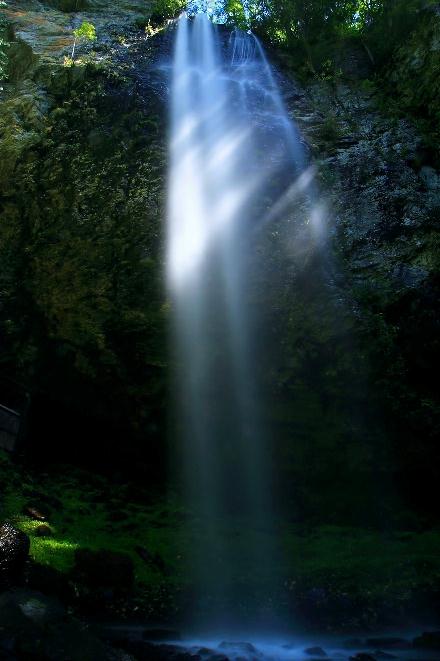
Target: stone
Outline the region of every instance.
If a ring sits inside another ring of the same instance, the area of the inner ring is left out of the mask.
[[[25,589],[12,589],[0,595],[0,649],[6,647],[12,653],[17,654],[18,658],[47,658],[43,653],[45,633],[52,627],[57,628],[63,622],[65,615],[65,608],[55,599],[50,598],[38,592]]]
[[[53,535],[52,530],[48,524],[43,524],[38,526],[35,530],[35,535],[39,537],[48,537]]]
[[[142,636],[144,640],[153,642],[154,641],[162,642],[171,641],[181,641],[181,634],[177,630],[169,629],[148,629],[144,630]]]
[[[18,651],[26,652],[26,647],[29,641],[34,640],[34,655],[40,651],[39,640],[40,627],[38,622],[33,621],[22,608],[21,598],[23,595],[11,590],[0,595],[0,650],[6,649],[13,654]]]
[[[0,597],[0,612],[3,614],[9,611],[13,611],[15,607],[18,607],[22,614],[30,621],[37,625],[45,627],[50,624],[57,623],[65,618],[65,608],[57,598],[48,596],[38,591],[21,588],[16,588],[3,593]],[[4,619],[0,619],[0,623],[4,625]]]
[[[118,657],[102,642],[90,633],[87,628],[80,623],[72,619],[63,623],[49,631],[46,635],[44,650],[47,658],[54,661],[58,659],[69,659],[69,661],[82,661],[89,659],[95,661],[112,661]]]
[[[364,642],[362,639],[358,638],[352,638],[344,641],[343,646],[344,648],[349,649],[355,649],[363,646]]]
[[[215,651],[209,648],[205,647],[202,647],[198,649],[198,654],[201,656],[209,656],[211,657],[215,655]]]
[[[440,174],[433,168],[429,166],[423,166],[420,171],[420,176],[428,190],[434,190],[436,191],[440,189]]]
[[[30,546],[30,541],[28,536],[24,533],[18,530],[9,523],[5,523],[0,529],[0,589],[11,586],[20,581],[28,555]]]
[[[25,589],[14,589],[0,595],[0,658],[4,659],[2,653],[5,647],[14,659],[39,659],[49,661],[64,659],[71,661],[84,661],[88,659],[95,661],[120,661],[128,657],[109,647],[89,631],[85,625],[73,618],[68,617],[65,607],[55,598],[49,597],[39,592]]]
[[[400,284],[408,288],[415,288],[420,286],[429,276],[429,272],[425,269],[420,267],[403,264],[398,264],[391,270],[391,277]]]
[[[74,576],[84,582],[90,587],[103,588],[113,588],[118,591],[126,593],[132,589],[134,581],[134,569],[132,560],[127,554],[105,550],[96,551],[88,549],[77,549],[75,552],[75,564],[73,572]]]
[[[89,3],[85,0],[48,0],[47,4],[63,12],[74,12],[83,10],[88,8]]]
[[[389,659],[389,660],[398,658],[396,656],[388,652],[384,652],[381,650],[376,650],[374,653],[374,657],[379,660],[380,659],[385,659],[383,660]]]
[[[429,649],[436,650],[440,650],[440,631],[430,631],[428,632],[423,632],[420,637],[416,637],[413,641],[413,646],[417,648]]]
[[[379,649],[407,649],[410,645],[406,639],[397,637],[375,637],[373,638],[368,638],[366,641],[366,645],[369,647]]]
[[[69,579],[68,574],[59,571],[52,567],[29,560],[26,564],[25,569],[25,583],[28,588],[36,591],[40,591],[46,594],[54,594],[64,600],[70,599],[72,594],[72,587],[69,583]]]
[[[28,506],[26,506],[23,511],[24,514],[35,520],[42,521],[42,522],[46,521],[46,517],[41,511],[34,507]]]
[[[318,646],[314,646],[316,647],[311,647],[304,650],[304,653],[310,656],[317,657],[327,657],[327,653],[320,647]]]
[[[202,657],[198,654],[189,651],[179,646],[166,644],[156,644],[145,641],[133,640],[125,643],[122,647],[130,654],[140,661],[201,661]],[[226,657],[222,657],[222,661],[228,661]]]
[[[258,654],[257,650],[254,645],[248,642],[236,642],[224,641],[219,645],[219,649],[242,652],[249,654]]]

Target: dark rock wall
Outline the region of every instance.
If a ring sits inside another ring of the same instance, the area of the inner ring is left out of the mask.
[[[70,53],[69,31],[78,16],[44,14],[47,23],[60,26],[55,50],[40,52],[44,39],[20,23],[13,46],[17,55],[3,97],[0,125],[3,158],[0,166],[2,222],[0,226],[1,291],[0,324],[3,369],[31,392],[29,445],[77,459],[91,453],[99,464],[124,455],[132,468],[165,463],[167,427],[167,304],[163,284],[164,201],[166,178],[166,96],[172,28],[148,39],[119,16],[108,18],[94,47],[83,46],[76,66],[64,66],[63,55]],[[263,233],[260,246],[268,268],[255,281],[255,304],[264,308],[259,365],[265,384],[271,422],[271,440],[283,498],[293,519],[307,517],[387,525],[398,516],[411,525],[408,503],[429,514],[438,475],[436,361],[438,350],[438,223],[440,178],[419,131],[410,121],[387,114],[361,79],[368,69],[360,53],[350,51],[345,79],[314,81],[301,90],[286,75],[281,82],[290,109],[300,127],[317,170],[327,240],[325,253],[312,242],[305,226],[286,219]]]
[[[16,84],[9,83],[2,106],[1,232],[2,286],[1,332],[4,372],[18,380],[31,395],[29,419],[30,446],[68,456],[90,452],[99,461],[112,460],[104,450],[110,443],[117,453],[136,449],[135,439],[149,439],[149,452],[164,442],[164,407],[166,391],[166,305],[162,281],[163,211],[166,151],[166,112],[159,97],[149,86],[145,69],[150,58],[147,49],[134,68],[124,45],[117,42],[112,51],[112,65],[101,64],[92,58],[73,67],[63,66],[63,60],[40,64]]]

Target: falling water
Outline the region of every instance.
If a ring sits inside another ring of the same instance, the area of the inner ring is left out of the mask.
[[[312,180],[297,129],[288,116],[274,76],[258,41],[255,36],[213,25],[204,13],[190,19],[184,16],[178,21],[173,68],[171,114],[167,257],[167,279],[173,314],[173,340],[177,367],[176,392],[178,427],[188,505],[192,512],[194,547],[189,550],[198,607],[207,613],[223,604],[225,609],[262,600],[254,583],[275,567],[276,508],[272,498],[272,472],[270,466],[269,430],[259,367],[260,344],[257,331],[261,314],[255,284],[261,271],[258,241],[265,229],[301,195],[310,195]]]

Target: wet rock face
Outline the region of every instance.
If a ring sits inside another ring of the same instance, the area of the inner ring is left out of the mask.
[[[88,8],[89,4],[87,0],[50,0],[46,3],[50,6],[54,7],[54,8],[64,12],[71,12],[83,10]]]
[[[7,18],[12,22],[15,32],[38,59],[33,70],[20,70],[20,85],[8,87],[8,96],[2,104],[0,123],[1,142],[0,185],[3,192],[1,249],[12,250],[12,269],[21,261],[21,249],[4,238],[9,219],[13,225],[21,203],[26,208],[21,229],[39,223],[40,211],[50,224],[53,220],[71,228],[76,237],[66,236],[66,245],[73,246],[84,240],[94,242],[92,224],[104,240],[101,249],[109,255],[108,248],[116,234],[110,227],[117,224],[126,238],[118,244],[128,257],[130,284],[122,287],[130,299],[129,308],[138,310],[135,334],[144,345],[147,353],[151,326],[145,302],[151,300],[151,313],[157,317],[160,306],[154,299],[162,296],[162,284],[156,274],[162,270],[158,245],[161,240],[162,214],[166,146],[164,138],[166,114],[153,86],[165,85],[156,70],[149,72],[150,55],[144,32],[127,26],[135,14],[125,14],[119,3],[96,16],[92,14],[83,16],[97,26],[98,39],[94,47],[102,49],[90,65],[63,67],[63,55],[71,52],[74,18],[30,1],[29,12],[21,11],[15,3],[9,4]],[[127,367],[127,386],[139,364],[144,372],[146,360],[132,359],[124,348],[121,310],[125,303],[117,302],[112,287],[105,288],[109,295],[108,313],[103,315],[92,304],[106,329],[106,346],[117,361],[132,362],[132,367]],[[136,403],[136,409],[144,421],[151,416],[147,423],[159,436],[158,405],[150,405],[150,393],[143,386],[145,379],[136,379],[144,392],[142,404]],[[91,268],[107,278],[112,269],[103,262],[103,256],[76,247],[70,252],[96,264]],[[133,59],[128,56],[129,48],[120,44],[115,34],[122,40],[126,34],[139,42],[139,53],[133,44]],[[45,192],[38,201],[33,193],[35,184],[42,191],[51,190],[49,208],[45,208]],[[108,405],[95,404],[87,395],[87,413],[98,408],[107,416]],[[156,345],[159,352],[166,345],[160,321]],[[163,380],[163,368],[151,367],[152,379]],[[22,177],[28,181],[29,187],[17,197]],[[44,435],[38,435],[49,447],[52,442],[47,427]],[[130,341],[137,343],[133,335],[133,316],[129,315]],[[52,306],[54,288],[51,284],[47,303]],[[83,285],[95,288],[96,278],[86,280]],[[84,445],[84,452],[88,455],[92,445],[88,440]],[[83,393],[84,378],[75,379]],[[78,267],[76,273],[92,272],[88,268]],[[108,321],[113,312],[118,321],[113,325]],[[115,418],[133,419],[115,411]],[[2,312],[6,313],[7,303],[2,299]],[[121,12],[120,20],[113,15],[113,10]],[[56,344],[65,340],[57,333]],[[66,40],[64,46],[58,42],[58,36]],[[85,373],[84,364],[78,369],[89,380]],[[123,396],[118,395],[122,413]],[[103,389],[92,388],[94,392],[104,393]],[[94,438],[93,449],[100,452]],[[93,295],[87,294],[84,300],[92,300]],[[93,216],[96,221],[80,220]],[[133,2],[142,9],[146,4]],[[154,288],[158,294],[146,294]],[[119,338],[113,333],[117,325]],[[98,377],[100,367],[92,373]],[[39,283],[33,291],[42,290]],[[80,291],[77,284],[70,289]],[[74,316],[83,312],[77,308]],[[37,185],[34,175],[41,179]]]
[[[417,451],[420,436],[436,438],[438,431],[438,394],[436,369],[438,347],[434,337],[438,336],[438,245],[439,175],[433,164],[419,163],[424,140],[409,120],[393,119],[378,108],[376,98],[367,92],[356,95],[349,83],[340,83],[332,93],[321,83],[309,83],[304,97],[287,102],[303,136],[307,139],[318,176],[320,198],[326,210],[323,226],[330,255],[328,269],[319,282],[316,276],[316,261],[308,271],[299,240],[292,242],[292,222],[280,226],[268,249],[268,262],[276,256],[277,269],[267,294],[262,286],[260,300],[266,295],[268,315],[287,331],[278,356],[271,356],[270,368],[281,375],[279,401],[286,397],[285,418],[293,436],[313,428],[312,415],[305,421],[304,407],[295,409],[295,398],[287,405],[290,393],[281,390],[286,382],[295,388],[297,401],[307,398],[307,375],[314,374],[313,390],[321,393],[327,408],[314,401],[313,420],[323,419],[330,412],[339,442],[329,461],[345,446],[343,462],[350,454],[351,442],[345,431],[349,417],[338,402],[352,397],[368,415],[368,424],[353,420],[348,423],[371,450],[371,460],[366,458],[364,469],[370,472],[372,464],[381,465],[386,472],[390,455],[397,457],[399,481],[405,496],[429,509],[434,499],[430,484],[422,476],[439,463],[436,447],[433,443],[423,455]],[[328,427],[316,431],[310,444],[323,457],[326,451],[324,441],[331,433]],[[291,502],[308,499],[307,490],[295,487]],[[393,437],[380,426],[384,418],[392,419]],[[333,385],[323,377],[328,365],[328,373],[335,369],[338,373]],[[285,486],[301,483],[290,474]],[[292,292],[289,300],[281,298],[282,289]],[[423,413],[423,402],[429,402],[429,415]],[[340,510],[340,500],[332,503],[333,511]],[[338,393],[338,388],[344,383],[351,386]],[[307,462],[310,471],[314,465],[312,456]],[[325,511],[327,503],[323,501],[319,510]],[[350,349],[344,351],[344,342],[350,343]],[[292,449],[292,466],[297,463]],[[347,484],[346,491],[353,490],[353,485]],[[387,435],[387,442],[376,442]]]
[[[280,425],[280,466],[298,466],[298,475],[286,472],[285,480],[301,510],[315,509],[317,488],[311,492],[301,479],[302,465],[313,466],[312,484],[317,485],[324,465],[334,474],[353,457],[351,429],[357,430],[357,446],[373,448],[371,464],[384,466],[382,430],[375,428],[366,395],[364,364],[376,360],[380,369],[371,378],[386,384],[386,396],[400,408],[402,424],[395,435],[400,457],[411,457],[403,470],[412,472],[416,456],[420,475],[437,462],[433,453],[425,459],[418,450],[420,435],[433,438],[437,381],[426,379],[438,334],[436,329],[438,284],[435,274],[440,177],[428,159],[416,131],[406,121],[393,122],[362,93],[341,85],[329,94],[323,82],[302,91],[292,80],[274,71],[284,97],[311,149],[324,197],[333,211],[328,229],[340,264],[333,283],[316,278],[315,253],[289,223],[272,229],[267,241],[268,273],[255,295],[256,303],[267,311],[265,345],[277,347],[276,355],[266,352],[260,363],[276,401],[274,426]],[[150,362],[151,347],[165,346],[160,293],[150,284],[159,281],[166,157],[165,129],[174,29],[164,30],[149,38],[133,25],[147,25],[148,9],[146,2],[119,0],[102,11],[98,0],[89,0],[83,17],[96,25],[98,37],[89,67],[61,67],[63,55],[71,53],[75,17],[53,8],[79,7],[80,0],[52,0],[48,3],[8,2],[8,14],[17,38],[10,50],[12,80],[24,81],[18,96],[5,101],[0,182],[7,199],[5,227],[10,229],[0,243],[16,256],[15,227],[28,227],[27,237],[38,237],[25,251],[39,256],[31,276],[36,303],[55,330],[56,357],[79,347],[72,364],[78,365],[81,378],[100,373],[101,337],[106,347],[102,373],[107,383],[119,385],[121,371],[133,377],[123,415],[133,419],[142,406],[131,407],[133,388],[144,382],[145,373],[138,377],[136,365],[119,348],[131,345],[135,327],[137,345]],[[113,271],[114,263],[125,263],[128,245],[134,270],[120,271],[119,291],[129,293],[121,306],[114,296],[103,298],[100,291],[112,291],[105,278],[99,289],[83,274]],[[368,75],[367,53],[342,53],[347,77]],[[80,292],[60,324],[57,303],[71,287],[70,270],[81,275],[72,289]],[[161,405],[139,388],[139,399],[145,396],[145,416],[156,430]],[[340,491],[367,492],[349,470]],[[320,510],[340,513],[344,500],[337,495],[332,503],[326,496]],[[346,409],[367,411],[368,424],[346,414]],[[151,369],[162,402],[162,368]],[[117,236],[125,231],[126,239],[112,244],[100,238]],[[360,468],[363,476],[370,468],[368,450]],[[359,520],[353,504],[341,515]],[[154,365],[167,364],[160,349],[154,357]],[[359,341],[368,348],[355,354],[350,347]],[[116,365],[114,381],[108,380],[108,365]],[[8,282],[19,281],[12,269],[4,276]],[[70,330],[84,327],[83,342]],[[126,306],[130,311],[122,326],[120,310]],[[150,319],[145,318],[146,301],[152,301]],[[403,382],[406,399],[393,387]],[[303,436],[308,442],[291,444],[290,439]],[[229,32],[220,30],[226,51]],[[323,600],[314,595],[309,601],[321,605]],[[347,402],[348,382],[354,403]],[[358,511],[366,511],[367,494]],[[47,265],[60,273],[55,280]],[[139,302],[132,304],[134,292],[139,292]],[[51,226],[60,241],[52,242]],[[90,46],[83,44],[80,53],[87,54]],[[135,426],[145,429],[144,417]],[[108,410],[99,400],[95,408]],[[377,388],[380,406],[385,399]],[[114,338],[109,329],[120,328]],[[390,357],[384,368],[382,355]],[[286,447],[291,454],[285,462]]]
[[[36,63],[36,58],[31,47],[25,42],[20,39],[16,39],[10,46],[10,51],[8,54],[8,76],[10,81],[16,82],[31,73],[33,68]]]
[[[0,529],[0,590],[15,584],[20,580],[29,551],[30,541],[26,534],[16,529],[9,523],[5,523]]]

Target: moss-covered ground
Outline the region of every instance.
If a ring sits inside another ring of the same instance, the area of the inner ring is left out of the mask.
[[[176,497],[153,496],[140,488],[121,482],[116,484],[103,477],[67,466],[52,468],[46,472],[34,471],[12,462],[3,452],[0,456],[0,477],[2,488],[1,519],[10,521],[29,535],[31,542],[30,554],[35,562],[68,573],[74,566],[74,552],[78,548],[103,549],[128,553],[134,562],[137,593],[142,596],[143,591],[162,591],[176,595],[191,589],[191,580],[185,558],[190,557],[194,563],[202,563],[203,538],[207,533],[196,519],[189,517]],[[434,590],[440,578],[440,531],[383,531],[335,525],[317,525],[312,528],[287,523],[280,526],[278,538],[282,541],[281,567],[268,567],[258,580],[262,594],[275,573],[284,575],[284,595],[280,600],[280,607],[288,607],[289,596],[300,600],[315,599],[363,600],[376,605],[382,603],[405,604],[417,595]],[[234,538],[239,557],[243,548],[267,548],[269,530],[247,530],[237,521],[224,519],[220,524],[225,538]],[[53,536],[38,536],[41,523],[24,514],[26,507],[35,507],[45,513]],[[250,562],[245,566],[238,560],[234,563],[235,581],[245,584],[255,569]],[[138,553],[140,546],[145,550],[144,557]]]
[[[0,456],[0,476],[2,487],[1,515],[29,535],[31,542],[30,554],[34,561],[67,573],[74,565],[74,553],[77,548],[104,549],[128,553],[134,561],[137,581],[148,583],[156,580],[158,571],[148,566],[135,550],[139,546],[145,547],[152,556],[157,553],[166,559],[170,577],[178,575],[178,548],[183,534],[181,522],[181,508],[170,499],[157,498],[152,502],[137,503],[130,501],[127,491],[130,487],[126,484],[113,484],[101,477],[77,470],[69,466],[60,466],[50,472],[36,473],[13,464],[3,452]],[[34,519],[24,513],[27,506],[36,508],[45,515],[53,534],[49,536],[38,536],[38,530],[42,522]]]

